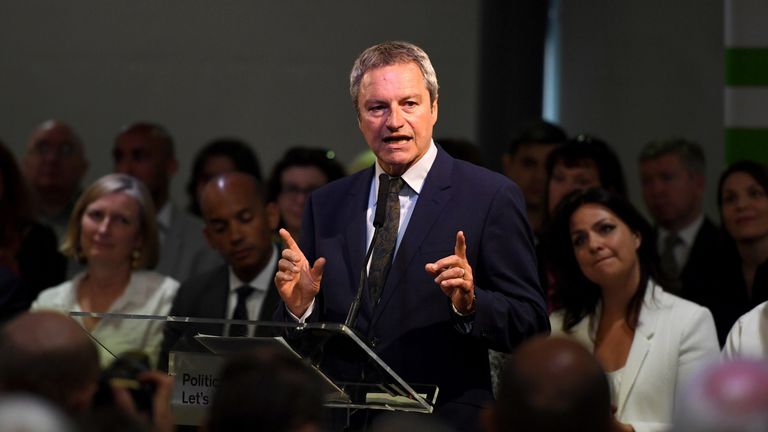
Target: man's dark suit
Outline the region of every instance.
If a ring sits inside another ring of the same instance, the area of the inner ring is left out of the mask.
[[[723,260],[725,249],[720,231],[709,218],[705,217],[703,222],[695,237],[686,262],[680,274],[680,288],[679,295],[684,298],[695,302],[710,309],[713,313],[721,346],[724,344],[727,334],[735,320],[718,314],[719,304],[725,297],[721,291],[729,289],[722,284]]]
[[[229,268],[226,264],[206,273],[197,276],[180,285],[169,314],[171,316],[223,319],[227,318],[227,305],[229,294]],[[164,334],[159,363],[161,367],[167,365],[168,353],[171,349],[182,347],[193,350],[201,347],[191,338],[198,333],[218,335],[223,334],[223,326],[216,324],[190,324],[167,323],[164,329]],[[267,291],[258,317],[250,319],[270,320],[280,299],[273,280]],[[272,274],[277,271],[273,267]]]
[[[378,305],[372,310],[365,292],[356,327],[383,360],[408,382],[439,385],[438,412],[460,430],[474,430],[481,406],[492,398],[487,348],[508,352],[526,337],[549,330],[544,298],[538,283],[532,233],[526,221],[524,200],[518,188],[505,177],[451,157],[440,148],[421,192],[393,262]],[[320,256],[327,259],[321,286],[310,321],[343,322],[357,288],[366,248],[366,215],[373,172],[372,168],[332,183],[314,192],[306,204],[303,222],[301,248],[310,263]],[[464,231],[467,244],[467,258],[473,270],[476,298],[476,311],[469,334],[463,334],[458,328],[462,321],[452,310],[449,299],[425,270],[425,265],[453,254],[458,230]],[[289,319],[283,305],[278,309],[276,318]]]

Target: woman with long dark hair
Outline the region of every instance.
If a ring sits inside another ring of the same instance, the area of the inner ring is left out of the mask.
[[[558,206],[551,228],[552,240],[556,246],[550,253],[557,280],[555,295],[561,307],[550,316],[553,333],[563,333],[574,337],[590,349],[608,374],[619,427],[624,430],[665,430],[671,421],[676,392],[682,382],[706,361],[717,357],[719,349],[712,315],[707,309],[665,292],[659,284],[663,280],[658,269],[658,260],[652,228],[632,205],[623,198],[599,188],[570,193]]]

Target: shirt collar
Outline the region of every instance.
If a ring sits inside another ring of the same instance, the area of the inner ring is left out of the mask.
[[[169,200],[163,206],[157,213],[156,219],[158,223],[160,228],[167,230],[171,223],[172,206]]]
[[[271,283],[277,261],[278,252],[276,246],[272,244],[272,250],[269,261],[259,274],[253,279],[249,281],[241,281],[235,274],[231,266],[228,266],[229,274],[229,287],[230,291],[234,291],[240,287],[246,285],[248,285],[254,288],[258,291],[266,292],[268,289]]]
[[[427,152],[401,176],[405,183],[417,194],[419,194],[423,186],[427,176],[436,158],[437,152],[437,148],[433,141],[431,141]],[[375,165],[375,171],[373,189],[374,191],[378,190],[379,175],[385,172],[381,167],[377,158]]]
[[[682,240],[685,245],[688,246],[692,245],[699,230],[703,223],[704,219],[703,212],[690,224],[677,232],[678,237]],[[659,227],[659,237],[660,243],[658,244],[663,244],[663,240],[668,236],[669,236],[671,232],[663,228]]]

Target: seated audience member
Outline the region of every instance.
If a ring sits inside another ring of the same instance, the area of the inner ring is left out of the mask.
[[[287,150],[281,159],[275,165],[270,177],[267,193],[267,202],[276,203],[279,210],[280,220],[279,228],[286,228],[295,240],[300,238],[301,225],[305,202],[311,192],[324,185],[345,176],[344,167],[334,159],[330,151],[320,148],[294,147]]]
[[[482,149],[470,141],[465,139],[457,138],[436,138],[435,141],[450,155],[455,158],[469,162],[482,167],[486,167],[485,160]]]
[[[673,430],[677,432],[752,432],[768,430],[768,365],[764,361],[748,360],[744,359],[712,364],[696,373],[681,391],[682,396],[678,402]]]
[[[27,309],[31,303],[43,289],[62,282],[65,278],[66,260],[58,251],[56,235],[51,229],[36,222],[32,203],[19,168],[13,155],[5,145],[0,142],[0,322],[9,319],[17,313]]]
[[[722,282],[724,289],[720,290],[712,305],[713,313],[730,326],[735,322],[725,345],[725,351],[728,356],[764,356],[768,351],[768,337],[764,335],[767,329],[763,316],[768,298],[768,167],[754,161],[743,161],[732,164],[721,176],[718,189],[718,202],[723,228],[735,249],[730,259],[720,260],[725,262],[719,268],[723,275]]]
[[[171,308],[170,315],[188,317],[253,320],[270,320],[280,299],[273,280],[276,270],[279,253],[276,245],[272,241],[272,235],[277,225],[278,216],[275,208],[266,206],[262,186],[250,175],[243,173],[227,173],[211,180],[204,187],[200,197],[205,223],[205,234],[211,246],[221,254],[226,263],[215,269],[184,282],[181,286]],[[165,367],[168,352],[175,348],[197,346],[192,337],[198,333],[238,336],[253,334],[254,330],[242,325],[234,325],[224,328],[214,325],[195,325],[166,323],[160,367]]]
[[[0,431],[7,432],[72,432],[79,431],[69,419],[57,408],[43,399],[27,395],[5,395],[0,397]]]
[[[570,193],[559,205],[551,227],[551,238],[558,247],[549,251],[557,277],[555,295],[561,308],[550,315],[552,333],[570,335],[591,350],[608,375],[617,417],[625,430],[665,430],[671,421],[676,392],[693,372],[720,353],[712,314],[705,308],[665,292],[659,283],[663,281],[659,271],[654,234],[651,227],[634,207],[623,198],[599,188]]]
[[[39,125],[31,135],[28,142],[25,156],[22,162],[24,174],[37,200],[37,208],[40,221],[54,230],[59,240],[63,237],[66,230],[70,214],[81,191],[81,182],[88,168],[81,140],[70,126],[58,120],[48,120]]]
[[[535,234],[540,234],[546,211],[547,177],[546,162],[549,155],[555,148],[566,141],[566,134],[559,126],[540,120],[525,127],[510,142],[502,159],[504,174],[516,183],[524,194],[529,222]]]
[[[206,432],[228,432],[257,430],[261,432],[311,432],[320,431],[325,420],[323,383],[312,369],[292,354],[272,347],[265,347],[260,349],[240,354],[229,359],[223,368],[205,426]]]
[[[92,397],[96,390],[99,373],[99,362],[95,345],[83,328],[70,318],[58,312],[42,311],[24,313],[11,320],[0,329],[0,393],[5,394],[23,393],[42,397],[69,414],[75,416],[80,416],[90,409]]]
[[[75,311],[105,313],[158,315],[167,315],[178,286],[177,282],[169,277],[145,269],[153,267],[158,259],[157,231],[151,198],[145,187],[135,178],[120,174],[112,174],[100,178],[87,189],[76,203],[62,247],[64,253],[75,258],[85,266],[85,270],[61,285],[43,291],[32,305],[32,309],[51,309],[67,312]],[[156,358],[162,336],[162,322],[149,320],[120,320],[87,316],[80,319],[83,326],[113,354],[117,355],[128,350],[142,350]],[[105,364],[111,359],[111,355],[102,349],[102,360]]]
[[[510,358],[505,368],[497,401],[483,415],[484,430],[488,432],[519,431],[554,432],[575,431],[605,432],[621,430],[612,415],[609,384],[603,370],[589,351],[581,345],[568,338],[539,336],[531,339],[522,344]]]
[[[260,182],[263,181],[259,160],[253,149],[245,142],[235,139],[217,139],[210,142],[197,152],[193,162],[192,173],[186,188],[189,198],[189,212],[199,217],[202,217],[199,200],[200,193],[204,185],[211,179],[222,174],[235,171],[247,173]]]
[[[159,273],[169,276],[179,281],[184,281],[194,275],[211,269],[221,264],[221,260],[214,250],[210,249],[203,238],[201,221],[181,209],[172,203],[170,197],[170,186],[172,177],[176,172],[178,165],[175,155],[173,138],[162,126],[151,123],[135,123],[122,129],[115,140],[113,155],[115,172],[134,176],[144,184],[150,192],[155,207],[160,245],[159,260],[155,269]]]
[[[721,235],[714,223],[704,215],[702,203],[705,191],[705,155],[700,146],[694,142],[679,138],[653,141],[645,145],[638,158],[643,200],[656,225],[657,239],[662,269],[674,284],[674,292],[682,297],[710,308],[717,300],[711,296],[724,288],[717,282],[720,271]],[[719,338],[722,343],[731,323],[726,326],[714,315]]]

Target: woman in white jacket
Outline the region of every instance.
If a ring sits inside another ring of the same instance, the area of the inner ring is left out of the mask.
[[[652,228],[627,200],[600,189],[591,189],[585,192],[575,192],[565,198],[559,206],[551,226],[550,241],[559,247],[553,249],[551,258],[557,275],[555,298],[558,308],[550,317],[553,333],[563,333],[574,337],[590,349],[608,374],[617,424],[620,430],[652,431],[668,429],[672,418],[676,393],[688,376],[708,362],[717,359],[719,350],[713,318],[707,309],[667,293],[657,283],[661,278]]]

